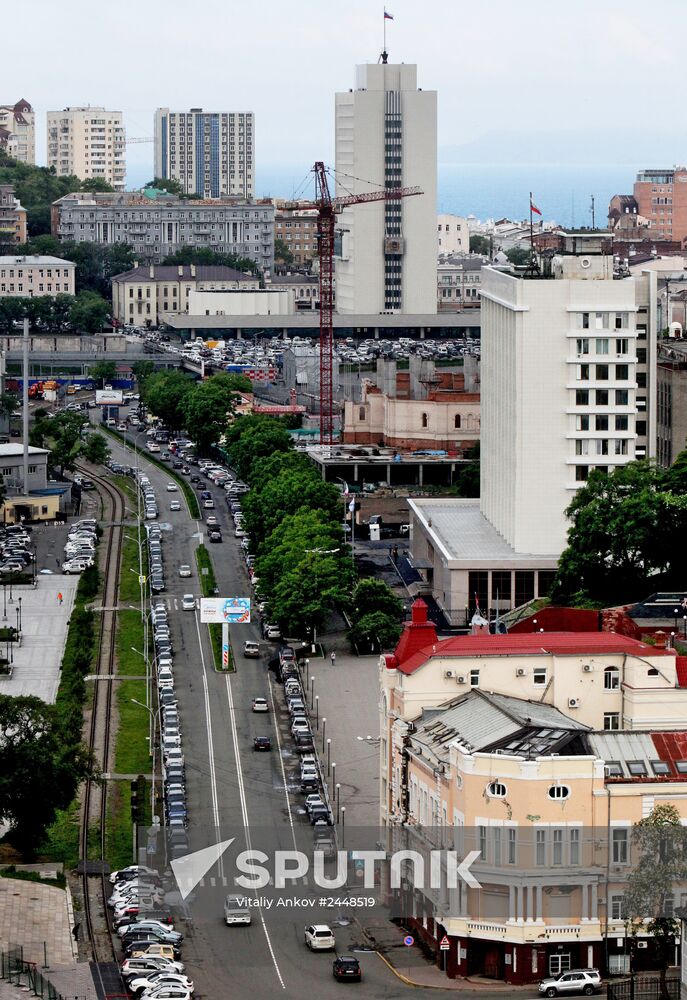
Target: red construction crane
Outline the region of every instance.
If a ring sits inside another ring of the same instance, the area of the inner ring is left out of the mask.
[[[333,289],[335,216],[347,206],[370,202],[394,200],[423,193],[419,187],[393,188],[361,194],[332,198],[329,189],[326,166],[319,160],[314,166],[318,215],[320,323],[320,444],[333,444],[333,325],[334,293]]]

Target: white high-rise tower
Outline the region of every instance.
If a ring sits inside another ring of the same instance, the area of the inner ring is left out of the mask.
[[[436,312],[437,92],[418,89],[416,65],[379,63],[356,66],[356,89],[336,95],[336,194],[360,194],[387,187],[420,186],[423,195],[399,200],[355,205],[343,210],[336,227],[342,231],[342,249],[336,261],[336,300],[339,313],[376,314],[387,312],[420,314]]]

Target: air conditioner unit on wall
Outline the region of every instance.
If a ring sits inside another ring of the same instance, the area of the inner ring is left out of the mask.
[[[593,668],[591,664],[584,664],[583,667],[583,671],[586,672],[590,672],[594,669]]]
[[[454,676],[454,672],[451,670],[445,670],[444,673],[444,677],[448,679],[452,678]]]
[[[526,676],[527,672],[525,668],[520,667],[516,669],[516,676],[518,677],[522,677]]]
[[[578,708],[582,701],[578,698],[568,698],[568,708]]]
[[[466,677],[463,675],[458,675],[456,678],[457,683],[460,684],[465,684],[466,682]]]
[[[639,940],[636,942],[636,946],[639,950],[641,948],[645,949],[648,948],[648,941],[644,940]]]

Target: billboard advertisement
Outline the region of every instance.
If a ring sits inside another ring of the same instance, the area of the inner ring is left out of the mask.
[[[201,598],[200,605],[200,620],[204,623],[224,623],[229,624],[250,623],[251,598],[239,597],[231,597],[227,598]]]
[[[119,389],[105,389],[101,390],[96,390],[95,397],[96,405],[121,405],[123,401],[123,392]]]

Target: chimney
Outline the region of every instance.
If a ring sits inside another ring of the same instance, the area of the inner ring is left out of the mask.
[[[190,264],[190,269],[191,277],[194,278],[196,277],[196,265],[193,263]]]
[[[178,265],[178,277],[181,278],[183,277],[184,269],[183,265]]]
[[[134,260],[133,263],[133,268],[136,269],[139,267],[139,263],[138,260]]]
[[[435,654],[438,639],[434,623],[428,620],[428,606],[421,597],[414,601],[411,611],[411,622],[406,621],[403,632],[394,653],[386,656],[386,665],[388,669],[396,669],[417,653],[431,646],[433,655]]]
[[[149,276],[152,280],[155,276],[154,271],[154,265],[151,264],[149,267]]]
[[[666,634],[663,630],[659,630],[654,633],[655,645],[656,649],[666,649]]]

